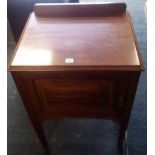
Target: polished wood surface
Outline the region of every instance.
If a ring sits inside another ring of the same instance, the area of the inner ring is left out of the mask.
[[[38,135],[42,144],[47,147],[46,140],[41,123],[49,119],[68,118],[90,118],[109,119],[119,124],[120,128],[118,143],[119,146],[122,145],[125,133],[128,123],[141,71],[144,69],[133,26],[130,18],[128,12],[123,11],[121,15],[109,16],[96,16],[91,17],[91,12],[89,17],[72,16],[64,17],[63,15],[58,17],[39,17],[32,13],[19,42],[15,50],[9,65],[9,69],[15,82],[29,115],[34,128]],[[60,9],[56,8],[57,12],[66,7],[72,9],[72,5],[62,5]],[[94,5],[95,10],[101,9],[101,5]],[[87,12],[90,8],[85,5],[84,10]],[[45,7],[36,5],[38,10],[41,7]],[[79,9],[81,6],[76,4]],[[108,7],[106,3],[105,6]]]
[[[26,28],[18,47],[15,51],[13,60],[10,65],[10,69],[16,69],[20,68],[28,70],[31,68],[33,70],[41,70],[42,67],[50,70],[51,69],[64,67],[79,66],[89,66],[93,67],[97,66],[101,68],[112,67],[115,69],[121,68],[126,70],[127,67],[131,69],[137,70],[141,70],[142,66],[138,52],[137,46],[136,46],[128,13],[124,12],[123,14],[117,16],[95,17],[67,17],[69,18],[59,17],[42,18],[35,16],[34,12],[33,14],[32,14]],[[73,63],[66,63],[66,59],[73,59]],[[73,5],[66,5],[62,7],[68,7]],[[87,12],[87,8],[85,11]]]

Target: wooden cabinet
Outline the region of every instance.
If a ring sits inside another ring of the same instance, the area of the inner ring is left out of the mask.
[[[82,4],[36,5],[32,14],[29,19],[13,55],[9,65],[9,69],[12,75],[34,127],[43,145],[47,144],[41,124],[46,120],[51,119],[72,117],[73,118],[93,118],[108,119],[112,120],[120,125],[120,133],[118,143],[120,146],[123,141],[125,131],[127,127],[140,74],[143,69],[142,61],[128,12],[125,11],[126,5],[123,3],[111,4]],[[94,9],[94,14],[91,13]]]

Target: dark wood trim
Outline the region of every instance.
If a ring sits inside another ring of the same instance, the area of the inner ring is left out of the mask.
[[[105,16],[114,16],[123,14],[126,10],[126,4],[124,3],[90,3],[86,4],[82,3],[69,3],[57,4],[47,3],[41,4],[43,3],[39,3],[34,5],[34,12],[36,16],[41,17],[88,17]]]
[[[9,66],[8,71],[75,71],[75,70],[79,71],[83,70],[87,70],[94,71],[92,70],[113,71],[143,71],[143,68],[140,66],[71,66],[67,65],[65,66]]]

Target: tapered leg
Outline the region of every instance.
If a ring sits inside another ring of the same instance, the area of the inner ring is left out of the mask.
[[[125,135],[126,129],[124,126],[121,126],[120,128],[118,142],[117,143],[118,147],[122,147]]]
[[[37,120],[33,120],[30,118],[33,126],[36,132],[36,134],[37,134],[40,141],[42,145],[46,148],[47,148],[47,143],[43,128],[41,124],[41,122],[40,124]]]

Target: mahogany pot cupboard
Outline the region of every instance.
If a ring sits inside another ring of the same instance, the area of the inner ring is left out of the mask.
[[[43,145],[47,146],[46,140],[42,126],[43,122],[50,119],[73,118],[89,118],[108,119],[120,124],[120,131],[118,141],[118,146],[122,145],[125,133],[127,127],[140,75],[144,68],[141,57],[131,19],[124,3],[76,4],[69,4],[36,4],[32,13],[29,18],[9,64],[9,69],[15,82],[34,128]]]

